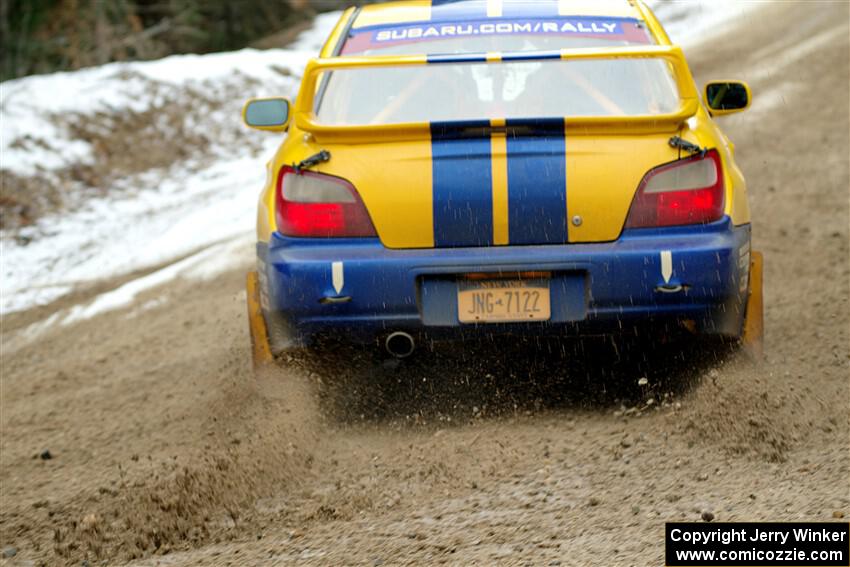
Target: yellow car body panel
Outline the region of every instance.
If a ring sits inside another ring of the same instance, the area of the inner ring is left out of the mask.
[[[422,140],[409,140],[363,145],[322,144],[333,154],[333,162],[314,168],[318,172],[344,177],[356,187],[368,210],[382,242],[389,248],[425,248],[434,246],[432,207],[432,168],[430,142]]]
[[[581,224],[570,222],[568,232],[570,242],[590,242],[611,241],[619,236],[639,181],[647,171],[656,165],[675,160],[678,152],[666,144],[669,134],[652,134],[640,137],[620,135],[600,136],[574,136],[567,142],[567,186],[580,188],[567,192],[567,209],[571,217],[581,217]],[[592,186],[592,191],[580,189]]]

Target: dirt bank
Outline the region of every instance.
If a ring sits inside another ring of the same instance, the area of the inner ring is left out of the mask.
[[[756,366],[720,347],[707,345],[702,355],[647,344],[625,353],[603,343],[487,344],[436,350],[399,365],[371,352],[343,350],[289,360],[278,372],[255,379],[250,372],[241,269],[205,283],[178,282],[141,295],[134,307],[54,330],[2,357],[0,547],[17,549],[3,564],[98,564],[173,565],[462,563],[660,565],[664,520],[696,520],[707,510],[719,520],[828,520],[850,513],[848,418],[850,414],[850,328],[849,166],[850,60],[848,3],[776,2],[752,14],[734,31],[688,53],[698,79],[736,77],[751,81],[757,102],[746,114],[722,119],[750,185],[755,247],[766,253],[767,361]]]

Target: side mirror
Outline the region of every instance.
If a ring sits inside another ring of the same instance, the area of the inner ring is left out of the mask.
[[[289,123],[290,115],[290,103],[288,99],[280,97],[273,97],[271,98],[256,98],[248,100],[243,107],[242,116],[244,124],[251,128],[268,131],[279,132],[285,131]]]
[[[706,84],[704,90],[705,102],[712,114],[713,115],[722,115],[742,111],[749,107],[752,99],[750,88],[746,83],[738,81],[713,81]]]

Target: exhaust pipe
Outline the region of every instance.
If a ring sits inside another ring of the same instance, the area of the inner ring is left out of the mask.
[[[415,349],[415,342],[412,336],[405,332],[397,331],[390,334],[385,341],[385,348],[391,355],[399,359],[405,358],[411,355]]]

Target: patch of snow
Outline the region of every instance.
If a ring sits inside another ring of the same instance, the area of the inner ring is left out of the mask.
[[[164,296],[161,296],[154,299],[149,300],[144,303],[129,313],[127,314],[125,318],[130,319],[134,318],[140,314],[149,311],[167,303],[168,302],[168,298]]]
[[[113,290],[100,295],[88,305],[75,305],[61,321],[62,326],[131,305],[139,294],[180,277],[188,277],[196,279],[210,279],[230,268],[241,259],[244,260],[244,252],[250,249],[250,240],[242,232],[244,237],[226,241],[204,249],[199,252],[147,275],[133,280]]]
[[[835,39],[846,33],[846,28],[843,24],[833,27],[803,41],[786,46],[784,50],[777,53],[773,51],[773,46],[768,46],[752,55],[754,60],[766,62],[756,71],[747,77],[752,81],[758,81],[772,77],[783,72],[784,68],[816,53],[829,48]]]
[[[749,112],[760,115],[765,115],[776,110],[789,105],[789,99],[793,99],[800,93],[804,91],[805,84],[799,82],[788,82],[766,90],[760,90],[758,96],[753,98],[752,105]]]
[[[34,323],[3,338],[3,349],[5,353],[10,353],[31,342],[51,329],[61,326],[66,326],[108,312],[128,307],[134,304],[139,295],[178,278],[188,280],[210,280],[248,259],[253,240],[250,234],[244,233],[239,237],[212,245],[176,262],[126,283],[113,290],[100,294],[88,303],[75,305],[55,312],[45,319]],[[161,295],[148,300],[128,314],[129,318],[167,303],[169,296]]]
[[[2,260],[2,295],[0,299],[0,312],[9,312],[47,303],[60,297],[77,285],[162,264],[215,242],[220,242],[251,234],[255,217],[257,196],[264,183],[265,170],[254,155],[244,155],[228,160],[222,160],[195,174],[174,167],[161,179],[146,174],[131,181],[149,188],[119,199],[102,198],[90,201],[85,208],[65,216],[46,219],[40,228],[48,233],[24,246],[8,239],[3,241]],[[277,137],[269,137],[263,148],[262,154],[271,155],[279,142]]]
[[[241,51],[203,55],[177,55],[154,61],[111,64],[72,72],[63,72],[11,80],[0,84],[0,106],[4,115],[0,128],[0,167],[21,175],[33,175],[41,171],[57,169],[79,163],[91,163],[93,147],[83,141],[71,139],[53,117],[72,113],[91,115],[101,112],[115,113],[124,110],[142,112],[154,107],[167,95],[178,96],[181,91],[191,88],[214,96],[235,82],[246,84],[253,80],[257,86],[249,91],[250,96],[277,94],[293,95],[306,60],[314,53],[281,49],[264,51],[245,49]],[[280,72],[291,73],[290,77],[282,76]]]

